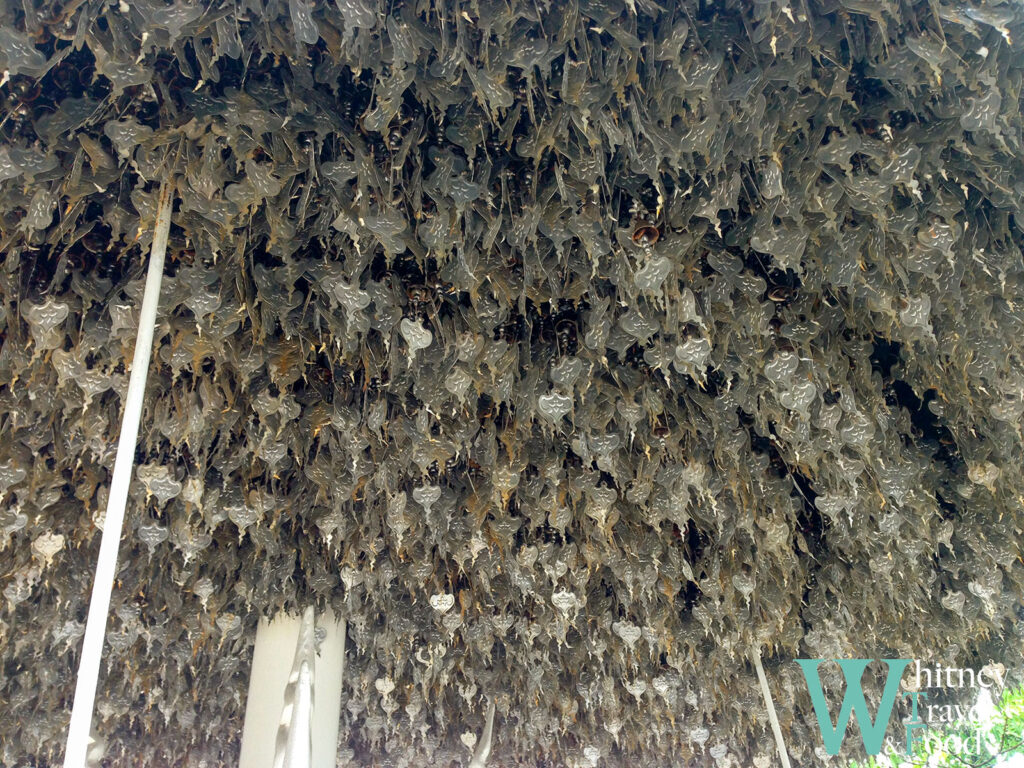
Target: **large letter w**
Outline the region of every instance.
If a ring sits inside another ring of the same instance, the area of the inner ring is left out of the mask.
[[[898,691],[903,672],[911,660],[901,659],[884,659],[889,669],[876,719],[872,722],[860,680],[871,659],[835,660],[841,667],[846,683],[846,689],[836,726],[832,726],[831,718],[818,672],[821,659],[796,659],[803,672],[815,711],[826,750],[829,755],[839,754],[852,712],[856,714],[866,752],[872,755],[880,753],[885,733],[898,695]]]

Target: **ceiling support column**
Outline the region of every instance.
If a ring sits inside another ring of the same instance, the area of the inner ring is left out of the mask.
[[[106,510],[78,671],[64,758],[64,768],[84,768],[89,747],[96,692],[105,636],[105,630],[117,565],[117,559],[134,459],[148,371],[151,360],[154,332],[172,210],[174,183],[168,179],[160,188],[151,250],[132,364]]]

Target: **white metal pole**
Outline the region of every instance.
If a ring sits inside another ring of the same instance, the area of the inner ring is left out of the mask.
[[[82,649],[64,759],[64,768],[84,768],[87,755],[107,618],[116,571],[117,557],[131,477],[148,370],[151,358],[155,323],[170,223],[173,195],[171,182],[165,180],[160,189],[154,233],[129,383],[106,511]]]
[[[762,664],[760,653],[760,648],[758,648],[753,658],[765,702],[770,723],[776,742],[783,768],[791,768],[780,725],[774,706],[769,686]]]

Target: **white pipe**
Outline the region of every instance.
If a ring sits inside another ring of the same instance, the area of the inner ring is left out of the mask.
[[[769,719],[776,742],[783,768],[791,768],[781,729],[774,706],[767,680],[760,657],[760,647],[753,658],[762,691],[764,697]]]
[[[160,189],[154,233],[129,383],[106,511],[82,649],[64,759],[64,768],[84,768],[87,755],[107,618],[116,570],[118,550],[123,524],[148,371],[152,353],[153,338],[173,201],[172,183],[164,182]]]
[[[345,648],[347,633],[347,620],[336,620],[332,611],[328,608],[323,624],[328,632],[320,648],[323,655],[317,665],[317,688],[322,694],[315,710],[313,725],[314,731],[313,768],[336,768],[339,743],[340,717],[343,682],[345,666]]]

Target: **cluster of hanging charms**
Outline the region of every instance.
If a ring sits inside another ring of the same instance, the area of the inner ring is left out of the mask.
[[[794,764],[820,765],[795,658],[922,657],[970,667],[974,654],[1020,669],[1024,379],[1024,149],[1020,101],[1024,12],[1018,2],[599,0],[442,3],[437,0],[260,0],[91,3],[28,0],[0,10],[0,660],[0,701],[32,717],[0,721],[0,765],[59,763],[128,379],[163,161],[181,155],[150,378],[107,633],[95,722],[109,764],[235,764],[256,624],[261,616],[329,607],[350,626],[341,718],[340,764],[413,766],[472,761],[493,710],[501,729],[490,760],[510,765],[627,766],[649,761],[756,766],[775,751],[750,650],[761,648]]]

